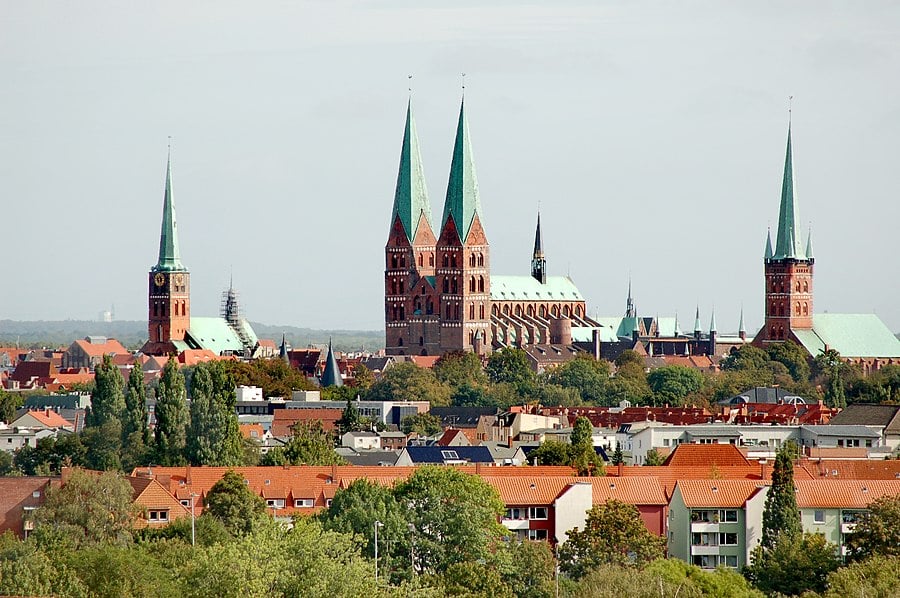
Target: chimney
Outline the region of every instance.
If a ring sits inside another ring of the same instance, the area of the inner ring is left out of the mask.
[[[331,475],[332,481],[333,483],[337,483],[338,475],[338,466],[334,463],[331,467]]]
[[[624,464],[620,462],[617,466],[617,474],[620,478],[621,477],[623,476],[624,468]]]
[[[767,477],[767,459],[762,457],[759,461],[760,469],[760,476],[761,480],[765,480]]]
[[[476,462],[475,467],[475,471],[476,475],[481,475],[482,473],[482,463],[480,462]]]

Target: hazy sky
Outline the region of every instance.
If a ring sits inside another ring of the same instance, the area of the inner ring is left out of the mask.
[[[192,271],[193,314],[215,315],[232,268],[247,317],[262,322],[328,328],[378,329],[383,326],[383,256],[398,165],[409,75],[434,218],[440,221],[460,94],[460,73],[467,73],[466,99],[493,270],[496,274],[528,274],[536,209],[540,203],[550,274],[570,274],[586,297],[590,314],[617,315],[623,311],[629,272],[641,315],[678,315],[689,329],[698,300],[705,327],[715,303],[719,331],[735,331],[742,302],[751,334],[762,322],[762,264],[766,227],[777,220],[790,93],[793,97],[795,175],[802,223],[814,226],[816,312],[877,313],[894,332],[900,330],[900,273],[897,236],[900,214],[900,3],[851,1],[639,2],[397,1],[393,2],[155,1],[151,2],[0,0],[0,218],[5,248],[0,319],[91,319],[114,303],[117,319],[145,319],[147,270],[156,262],[168,135],[174,136],[174,189],[183,261]]]

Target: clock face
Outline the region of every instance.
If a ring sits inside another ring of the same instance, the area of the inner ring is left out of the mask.
[[[164,285],[165,281],[165,276],[161,273],[157,273],[154,278],[154,282],[156,286],[160,287]]]
[[[174,276],[174,280],[177,285],[179,285],[183,284],[184,279],[184,275],[179,273]]]

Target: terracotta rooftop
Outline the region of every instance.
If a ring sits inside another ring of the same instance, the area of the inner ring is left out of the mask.
[[[90,342],[90,340],[84,339],[76,340],[73,344],[77,345],[84,353],[92,357],[101,357],[107,354],[113,355],[122,354],[127,354],[128,350],[117,340],[109,337],[105,342]]]
[[[680,491],[683,501],[688,508],[710,507],[738,508],[743,506],[750,497],[766,485],[763,481],[741,480],[709,479],[694,479],[690,480],[679,480],[676,485],[676,491]]]
[[[808,480],[796,481],[798,507],[804,508],[865,508],[873,501],[884,496],[900,496],[900,480],[855,480],[821,479],[812,481]]]
[[[659,478],[650,476],[644,477],[609,477],[579,478],[580,481],[589,481],[593,486],[593,504],[601,504],[611,500],[615,500],[636,505],[667,505],[668,501]]]
[[[26,412],[24,415],[29,415],[38,421],[39,423],[48,428],[60,428],[64,427],[71,428],[72,424],[56,412],[50,409],[43,410],[35,410]]]
[[[751,464],[735,445],[727,444],[690,444],[684,443],[678,445],[672,453],[666,459],[663,465],[672,466],[703,467],[707,468],[714,464],[718,467],[729,466],[747,466]]]
[[[804,459],[795,464],[795,479],[799,470],[805,472],[810,479],[820,479],[824,478],[837,479],[857,479],[890,480],[900,479],[900,460],[843,460],[839,459],[819,461]]]
[[[271,432],[274,437],[284,437],[292,435],[292,427],[299,422],[321,421],[324,430],[330,431],[335,429],[337,421],[343,417],[343,408],[310,408],[308,409],[274,409]]]

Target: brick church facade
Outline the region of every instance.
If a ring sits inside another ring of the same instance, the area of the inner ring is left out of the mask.
[[[490,269],[490,245],[484,226],[464,101],[460,109],[446,196],[439,228],[433,226],[414,119],[408,106],[389,234],[385,249],[385,298],[386,352],[390,355],[439,355],[451,351],[474,351],[482,355],[498,347],[556,343],[571,344],[571,325],[590,326],[583,298],[569,277],[547,277],[539,220],[530,276],[492,276]]]

